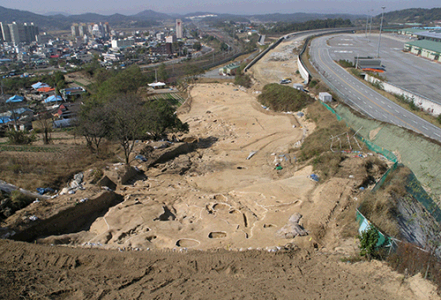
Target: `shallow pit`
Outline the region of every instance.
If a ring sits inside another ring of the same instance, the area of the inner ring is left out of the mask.
[[[220,231],[216,232],[210,232],[208,236],[210,239],[215,238],[225,238],[227,236],[226,232]]]
[[[184,239],[180,239],[176,242],[176,246],[180,247],[189,248],[194,247],[200,244],[201,243],[197,240],[193,239],[182,238]]]

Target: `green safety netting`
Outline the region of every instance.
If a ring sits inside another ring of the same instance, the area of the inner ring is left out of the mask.
[[[406,191],[425,207],[430,214],[434,217],[437,222],[441,223],[441,210],[431,197],[426,192],[417,178],[412,171],[408,178],[408,181],[406,185]],[[381,147],[366,139],[360,135],[357,135],[357,138],[363,142],[366,146],[369,149],[384,156],[385,158],[394,163],[385,173],[381,178],[376,184],[372,191],[374,192],[378,190],[384,183],[388,175],[396,169],[398,165],[398,160],[395,154],[388,150],[383,147]],[[326,104],[320,101],[322,105],[336,116],[339,121],[344,119],[332,108]],[[359,221],[360,227],[365,218],[357,209],[357,221]],[[347,125],[349,124],[345,121]]]

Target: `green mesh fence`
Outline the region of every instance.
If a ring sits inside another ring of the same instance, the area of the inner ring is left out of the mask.
[[[397,157],[390,151],[373,143],[358,135],[357,136],[370,150],[380,154],[382,155],[390,161],[394,162],[395,164],[397,161]]]
[[[434,217],[437,222],[441,224],[441,210],[439,207],[427,193],[424,189],[421,184],[418,180],[412,171],[408,178],[408,181],[406,185],[406,191],[425,207],[430,214]],[[361,136],[357,134],[357,138],[363,142],[371,151],[378,153],[384,156],[385,158],[394,163],[385,173],[381,178],[376,184],[372,190],[373,192],[377,191],[381,187],[382,187],[388,175],[396,169],[398,165],[398,160],[395,154],[388,150],[375,144]],[[321,101],[320,103],[337,117],[337,120],[341,121],[342,117],[332,108],[326,104]],[[357,219],[360,225],[365,217],[360,214],[357,209]]]
[[[367,140],[363,137],[357,134],[357,138],[363,142],[367,147],[369,150],[373,151],[382,155],[387,159],[395,163],[397,162],[397,157],[390,151],[371,142]],[[321,101],[320,102],[322,105],[336,116],[338,121],[342,121],[342,117],[331,107]]]
[[[341,121],[342,120],[341,116],[337,113],[336,114],[335,110],[323,102],[321,100],[320,102],[322,105],[336,116],[338,121]]]
[[[435,218],[437,222],[441,224],[441,210],[439,207],[427,193],[424,189],[419,181],[411,170],[406,186],[406,191],[411,195],[426,208],[429,213]]]
[[[383,175],[381,178],[376,184],[372,190],[372,192],[376,192],[384,183],[388,175],[396,169],[398,164],[396,161],[392,166],[392,167],[387,170]]]

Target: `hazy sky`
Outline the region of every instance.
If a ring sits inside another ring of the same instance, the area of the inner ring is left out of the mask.
[[[108,15],[115,13],[119,13],[129,15],[148,9],[159,12],[170,13],[184,13],[203,11],[222,13],[245,14],[288,13],[302,12],[313,13],[340,13],[363,14],[370,12],[374,15],[381,13],[381,6],[386,6],[385,12],[414,7],[426,8],[441,7],[440,0],[421,0],[417,1],[401,0],[333,0],[328,1],[324,0],[184,0],[81,0],[0,0],[0,6],[17,9],[30,11],[36,13],[43,14],[49,12],[63,12],[71,14],[78,14],[88,12],[93,12]]]

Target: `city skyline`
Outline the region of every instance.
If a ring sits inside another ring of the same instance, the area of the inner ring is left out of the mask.
[[[322,0],[299,0],[295,1],[279,0],[274,1],[262,0],[253,1],[251,0],[225,0],[221,3],[213,0],[204,1],[196,0],[181,1],[177,2],[173,0],[164,0],[159,2],[134,0],[125,1],[123,8],[120,1],[112,0],[105,1],[107,5],[103,6],[101,1],[94,0],[90,1],[80,0],[75,1],[75,6],[73,6],[71,1],[42,0],[37,2],[29,0],[21,0],[13,2],[0,0],[0,5],[8,8],[29,11],[40,14],[44,14],[55,12],[70,14],[96,13],[104,15],[111,15],[117,13],[127,15],[132,15],[145,10],[152,10],[158,12],[172,14],[183,14],[202,11],[207,12],[249,15],[256,14],[283,13],[281,14],[302,12],[307,13],[335,13],[362,14],[371,13],[375,15],[380,14],[382,6],[386,6],[385,12],[410,8],[431,8],[440,7],[438,0],[407,1],[387,0],[378,1],[358,0],[359,1],[347,0],[330,1]]]

